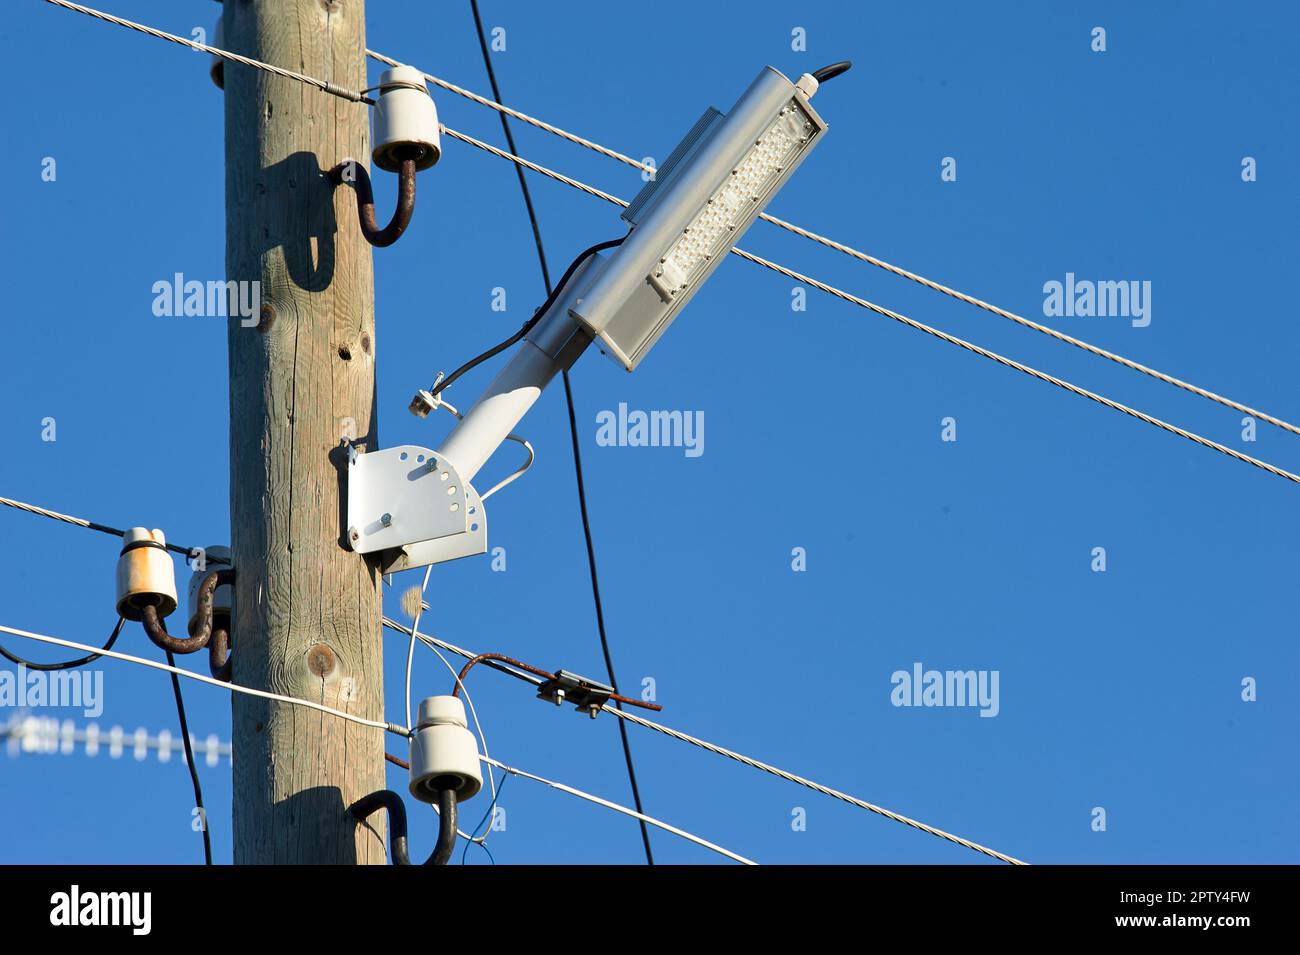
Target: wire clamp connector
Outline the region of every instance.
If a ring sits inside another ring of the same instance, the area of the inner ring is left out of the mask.
[[[417,417],[424,418],[442,406],[442,400],[439,394],[438,386],[444,378],[444,373],[439,372],[433,383],[428,390],[418,390],[410,402],[408,410]]]
[[[615,692],[614,688],[565,670],[559,670],[554,677],[538,685],[538,698],[552,702],[557,706],[563,705],[566,701],[572,703],[578,710],[587,712],[593,720],[598,716],[601,710]]]

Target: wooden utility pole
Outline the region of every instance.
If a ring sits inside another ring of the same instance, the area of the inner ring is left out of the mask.
[[[344,545],[344,435],[355,436],[369,451],[377,446],[374,407],[374,318],[371,250],[359,233],[354,191],[332,188],[326,172],[346,157],[369,163],[369,109],[297,82],[228,63],[224,73],[228,280],[260,282],[261,308],[254,328],[232,316],[229,331],[232,546],[237,573],[232,657],[235,682],[315,701],[377,720],[383,714],[380,579],[374,568]],[[383,863],[384,827],[381,814],[357,827],[345,811],[350,802],[384,786],[384,732],[300,708],[235,694],[233,702],[234,854],[235,863]],[[224,5],[225,46],[243,54],[355,89],[366,86],[364,0],[248,0]]]

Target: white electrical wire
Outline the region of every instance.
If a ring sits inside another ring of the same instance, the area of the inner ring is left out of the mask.
[[[410,736],[409,730],[405,727],[383,721],[371,720],[315,702],[225,682],[183,669],[141,657],[41,634],[0,625],[0,632],[41,642],[137,664],[188,678],[229,691],[308,708],[358,724],[387,731],[406,738]]]
[[[487,757],[480,757],[482,762],[495,766],[506,773],[530,779],[562,792],[575,796],[637,819],[720,854],[741,864],[752,866],[758,863],[709,841],[652,817],[629,808],[564,784],[536,775]]]
[[[409,637],[405,676],[405,696],[407,725],[414,726],[411,714],[413,658],[417,639],[424,643],[437,655],[459,684],[459,676],[434,645],[424,640],[418,629],[420,619],[428,604],[423,600],[434,564],[427,565],[420,591],[420,601],[414,612],[412,626],[409,631]],[[465,695],[484,755],[489,755],[487,742],[472,699],[466,689]],[[487,833],[480,837],[476,837],[458,828],[456,833],[463,838],[481,845],[486,841]],[[496,785],[494,775],[489,767],[489,782],[493,802],[496,798]],[[434,813],[439,813],[438,807],[433,805]]]
[[[412,719],[411,700],[412,696],[411,692],[414,651],[416,640],[415,634],[418,630],[419,621],[423,611],[424,601],[424,595],[434,565],[430,563],[427,567],[420,590],[421,597],[420,606],[416,608],[413,618],[412,633],[409,643],[406,661],[404,689],[406,722],[408,726],[415,726]]]
[[[471,696],[466,688],[464,695],[472,717],[484,756],[489,756],[488,745]],[[491,826],[480,836],[475,836],[458,828],[458,835],[470,842],[484,846],[491,831]],[[493,770],[490,764],[488,770],[489,787],[493,805],[497,798],[497,787]],[[429,649],[434,652],[449,670],[455,675],[455,671],[437,648],[431,643],[422,640]],[[430,804],[436,814],[440,815],[440,810],[436,804]]]

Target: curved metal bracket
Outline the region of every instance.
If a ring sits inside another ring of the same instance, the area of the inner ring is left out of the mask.
[[[347,539],[352,549],[359,553],[379,553],[382,573],[389,573],[487,552],[487,524],[484,506],[476,490],[461,478],[453,465],[435,451],[418,446],[406,445],[365,453],[348,444]]]
[[[409,226],[414,212],[416,191],[416,161],[412,158],[402,160],[399,176],[397,207],[389,224],[381,229],[376,221],[374,199],[370,177],[364,165],[354,160],[346,160],[330,170],[329,179],[336,186],[348,183],[352,185],[356,194],[359,224],[364,237],[369,244],[376,247],[387,247],[396,242]]]

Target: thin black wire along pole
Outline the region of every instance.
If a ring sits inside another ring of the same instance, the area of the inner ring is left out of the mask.
[[[566,368],[562,376],[570,426],[578,494],[601,646],[611,686],[618,692],[618,684],[615,674],[605,624],[584,483],[573,393],[569,374]],[[531,225],[544,282],[548,296],[552,291],[550,275],[537,217],[522,165],[514,164]],[[503,103],[482,24],[477,0],[470,0],[479,44],[495,101]],[[629,740],[624,721],[619,720],[618,726],[635,807],[639,813],[644,813]],[[655,865],[646,822],[639,819],[640,828],[647,864]],[[518,155],[506,113],[499,113],[504,134],[511,153]]]
[[[200,781],[194,759],[186,713],[179,679],[176,672],[170,674],[176,702],[186,761],[188,766],[201,823],[205,865],[209,866],[213,864],[209,830]],[[166,658],[169,666],[175,667],[174,655],[167,649]]]

